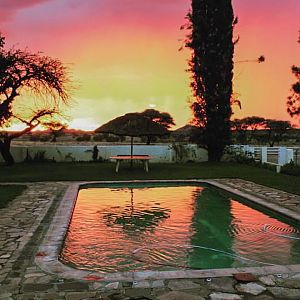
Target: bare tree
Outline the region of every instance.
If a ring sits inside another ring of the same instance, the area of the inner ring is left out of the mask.
[[[67,67],[62,64],[59,60],[51,58],[40,53],[31,53],[27,50],[23,50],[12,48],[8,50],[4,50],[5,41],[4,37],[0,35],[0,127],[2,130],[0,137],[0,151],[6,163],[10,165],[15,162],[10,152],[11,141],[16,138],[26,133],[31,131],[39,125],[46,125],[50,123],[53,117],[57,117],[61,114],[62,104],[68,104],[70,87],[70,79]],[[25,129],[21,131],[12,133],[4,132],[4,129],[10,125],[12,120],[16,120],[24,124]],[[23,107],[28,106],[26,112],[17,108],[16,100],[21,101]],[[34,101],[28,100],[29,96]]]

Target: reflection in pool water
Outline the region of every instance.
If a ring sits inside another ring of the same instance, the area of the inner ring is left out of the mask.
[[[143,270],[149,269],[156,270],[169,270],[182,268],[196,268],[200,269],[251,266],[263,266],[267,264],[293,264],[300,263],[300,236],[298,226],[287,224],[275,217],[252,208],[239,201],[233,196],[211,187],[197,186],[152,186],[146,187],[95,187],[80,189],[76,205],[60,257],[61,260],[78,268],[108,272]]]

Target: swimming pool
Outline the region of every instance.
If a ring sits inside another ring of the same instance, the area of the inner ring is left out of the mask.
[[[299,223],[283,217],[253,204],[246,200],[220,189],[215,188],[207,184],[199,183],[159,182],[161,183],[135,183],[91,185],[82,186],[78,193],[77,200],[60,255],[60,260],[64,263],[77,269],[109,273],[146,270],[169,271],[181,269],[209,269],[287,265],[300,263],[300,244]]]

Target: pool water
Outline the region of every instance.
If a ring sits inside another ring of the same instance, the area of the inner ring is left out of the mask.
[[[248,203],[229,193],[209,186],[190,185],[164,186],[154,184],[147,186],[135,185],[102,187],[94,186],[80,189],[74,211],[60,256],[60,260],[79,269],[112,272],[151,270],[170,270],[182,268],[202,269],[253,266],[300,264],[300,226],[294,221],[285,220],[267,211],[258,210]]]

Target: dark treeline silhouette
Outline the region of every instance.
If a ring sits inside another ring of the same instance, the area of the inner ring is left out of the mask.
[[[291,123],[288,121],[269,119],[262,118],[262,117],[253,116],[251,117],[247,117],[240,119],[235,119],[231,121],[231,127],[234,134],[234,142],[240,144],[263,143],[263,144],[267,143],[272,148],[275,144],[275,143],[279,144],[284,138],[292,128]]]

